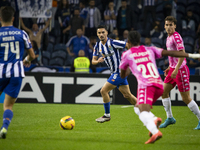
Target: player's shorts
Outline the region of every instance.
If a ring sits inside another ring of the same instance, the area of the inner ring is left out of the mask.
[[[162,96],[164,90],[158,87],[154,86],[148,86],[145,88],[138,88],[137,95],[137,105],[142,104],[148,104],[152,106],[152,104],[156,102],[159,97]]]
[[[188,67],[187,66],[186,64],[184,67],[178,70],[178,74],[177,74],[176,78],[173,79],[172,80],[171,75],[174,70],[174,68],[170,68],[170,69],[164,81],[164,83],[169,83],[173,85],[174,88],[176,85],[176,83],[180,92],[185,92],[190,90],[190,85],[189,80],[190,72]]]
[[[116,88],[119,88],[119,86],[124,85],[128,85],[127,77],[122,79],[123,78],[121,78],[119,73],[113,73],[109,78],[107,81],[108,82],[118,87]]]
[[[15,98],[17,98],[18,95],[21,87],[22,81],[23,78],[21,77],[12,77],[10,78],[1,78],[0,81],[0,91],[2,91],[6,94],[7,94],[12,97]]]

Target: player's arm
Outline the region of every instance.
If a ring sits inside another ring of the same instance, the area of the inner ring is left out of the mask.
[[[128,67],[126,70],[121,69],[120,75],[122,79],[123,78],[124,78],[129,75],[131,71],[130,70]]]
[[[179,57],[186,57],[196,59],[200,58],[200,54],[196,54],[186,53],[182,51],[171,51],[163,50],[162,52],[162,56],[166,56]]]
[[[99,57],[97,56],[93,56],[92,60],[92,64],[95,65],[96,65],[104,61],[104,58],[102,57],[97,58]]]
[[[162,52],[162,56],[166,56],[179,57],[189,57],[187,52],[186,54],[184,51],[171,51],[163,50]]]
[[[22,28],[29,33],[32,32],[31,30],[24,25],[22,18],[19,18]]]
[[[178,62],[173,72],[172,73],[171,77],[174,78],[176,78],[176,76],[178,73],[178,71],[182,64],[184,60],[184,58],[180,58],[179,57]],[[185,54],[185,50],[181,50],[181,51],[178,52],[184,52]]]
[[[127,41],[125,47],[127,49],[129,49],[129,46]]]
[[[35,59],[35,54],[33,48],[31,48],[25,51],[28,53],[28,54],[23,61],[24,66],[26,67],[30,67],[31,63],[31,61]]]

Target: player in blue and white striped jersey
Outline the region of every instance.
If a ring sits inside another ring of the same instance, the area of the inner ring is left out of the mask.
[[[23,77],[25,77],[23,64],[26,66],[30,66],[31,62],[35,57],[34,51],[33,50],[28,36],[26,32],[13,27],[14,16],[14,12],[15,12],[13,8],[9,6],[5,6],[7,7],[2,7],[0,11],[0,19],[2,26],[0,29],[0,95],[3,91],[5,93],[4,106],[3,120],[3,124],[0,131],[0,138],[6,138],[6,135],[8,127],[12,119],[13,115],[12,108],[15,102],[20,90]],[[22,61],[23,54],[25,49],[27,49],[28,56],[26,57],[24,61]]]
[[[110,39],[107,37],[108,33],[104,25],[99,25],[97,29],[97,35],[100,40],[101,41],[97,42],[94,48],[93,58],[92,60],[92,64],[95,65],[104,61],[110,69],[111,73],[111,75],[100,91],[103,98],[105,112],[104,116],[101,117],[96,119],[97,122],[101,122],[102,123],[111,119],[110,116],[110,98],[108,93],[113,89],[117,87],[118,87],[119,90],[123,95],[131,104],[135,105],[137,100],[136,97],[131,94],[127,80],[127,78],[122,79],[120,76],[119,68],[120,62],[121,57],[120,59],[119,49],[125,48],[125,47],[129,48],[127,43],[123,41],[115,40]],[[99,57],[101,53],[103,57]]]

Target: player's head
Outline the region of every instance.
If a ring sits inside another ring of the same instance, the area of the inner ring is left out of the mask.
[[[100,40],[100,41],[104,41],[108,39],[107,38],[108,33],[105,26],[103,25],[99,25],[97,28],[97,35]]]
[[[0,19],[2,23],[12,23],[14,20],[14,16],[15,10],[10,6],[4,6],[6,7],[1,7],[0,12]]]
[[[135,31],[130,31],[128,35],[128,41],[129,47],[136,46],[140,44],[140,37],[141,37],[139,32]]]
[[[172,35],[175,31],[177,22],[176,18],[175,18],[172,16],[167,16],[165,19],[165,29],[168,34],[168,35]]]

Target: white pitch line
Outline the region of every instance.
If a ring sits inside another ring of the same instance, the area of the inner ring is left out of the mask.
[[[126,105],[128,106],[121,106],[121,108],[125,108],[132,107],[134,106]]]

